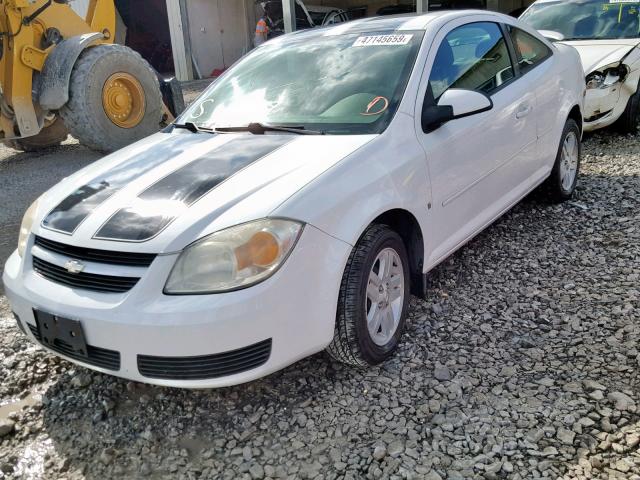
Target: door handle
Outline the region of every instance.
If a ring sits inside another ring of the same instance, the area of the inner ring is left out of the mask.
[[[525,106],[521,106],[517,112],[516,113],[516,117],[517,119],[521,119],[527,116],[532,112],[533,108],[529,105]]]

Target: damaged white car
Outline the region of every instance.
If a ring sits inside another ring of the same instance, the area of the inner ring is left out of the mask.
[[[591,131],[615,124],[624,133],[632,133],[636,131],[640,122],[640,2],[623,0],[537,0],[519,19],[541,31],[547,36],[575,47],[580,54],[586,76],[587,89],[584,130]]]

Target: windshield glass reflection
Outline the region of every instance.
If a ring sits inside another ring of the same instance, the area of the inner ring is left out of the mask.
[[[402,33],[386,32],[329,36],[317,36],[284,45],[280,43],[266,44],[249,55],[217,81],[179,118],[178,123],[192,122],[201,127],[213,128],[217,127],[244,126],[256,122],[275,125],[297,126],[329,133],[379,133],[388,125],[399,104],[411,72],[423,33],[411,31]]]

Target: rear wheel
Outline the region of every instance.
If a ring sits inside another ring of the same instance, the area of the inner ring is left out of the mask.
[[[343,276],[339,299],[334,338],[327,350],[332,357],[341,362],[357,366],[378,365],[392,355],[397,348],[401,339],[408,310],[410,291],[410,282],[408,258],[405,246],[399,235],[385,225],[373,225],[365,232],[352,252]]]
[[[546,193],[547,198],[553,202],[559,203],[567,200],[571,198],[576,188],[579,172],[581,157],[581,133],[578,124],[572,119],[568,119],[563,132],[556,160],[551,173],[542,186],[542,190]]]
[[[57,116],[50,124],[46,126],[35,136],[17,139],[7,140],[3,143],[16,150],[27,152],[35,151],[59,145],[63,141],[68,137],[68,131],[63,121]]]
[[[636,133],[640,125],[640,84],[638,89],[634,95],[629,98],[626,108],[622,115],[615,124],[618,130],[623,133]]]
[[[121,148],[158,131],[163,117],[163,104],[157,77],[150,65],[137,53],[126,47],[119,45],[101,45],[86,49],[75,64],[71,77],[69,102],[59,111],[61,116],[72,135],[88,147],[102,151],[111,151]]]

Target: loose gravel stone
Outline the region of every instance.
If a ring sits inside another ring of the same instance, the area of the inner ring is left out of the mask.
[[[560,442],[567,445],[573,445],[574,440],[576,435],[575,432],[568,430],[564,428],[559,428],[557,432],[557,437]]]
[[[71,379],[71,385],[77,388],[84,388],[88,386],[92,383],[92,378],[90,374],[86,373],[83,372],[78,374]]]
[[[0,419],[0,438],[4,437],[10,434],[14,431],[15,426],[15,422],[11,420],[5,419]]]
[[[635,403],[633,399],[628,395],[624,393],[620,392],[611,392],[607,397],[610,401],[614,403],[614,408],[620,411],[635,410]]]
[[[435,368],[434,372],[434,376],[437,380],[442,381],[447,381],[451,380],[452,376],[450,369],[445,366],[440,365]]]
[[[135,383],[79,368],[34,346],[17,328],[5,297],[0,298],[0,424],[10,420],[14,428],[0,439],[0,479],[44,478],[74,480],[122,478],[251,480],[255,478],[382,479],[485,479],[640,480],[640,409],[640,136],[621,136],[609,131],[586,137],[581,179],[574,200],[553,206],[533,194],[431,273],[426,301],[412,297],[406,335],[396,356],[378,367],[357,370],[333,362],[321,353],[258,381],[219,390],[179,390]],[[15,245],[21,214],[48,185],[69,174],[65,161],[76,167],[97,157],[71,141],[50,154],[14,154],[0,146],[0,191],[7,199],[0,210],[0,264]],[[39,402],[32,398],[33,393],[43,394]]]
[[[373,452],[373,458],[378,461],[381,461],[387,454],[387,450],[385,446],[379,445],[377,446],[376,446]]]

